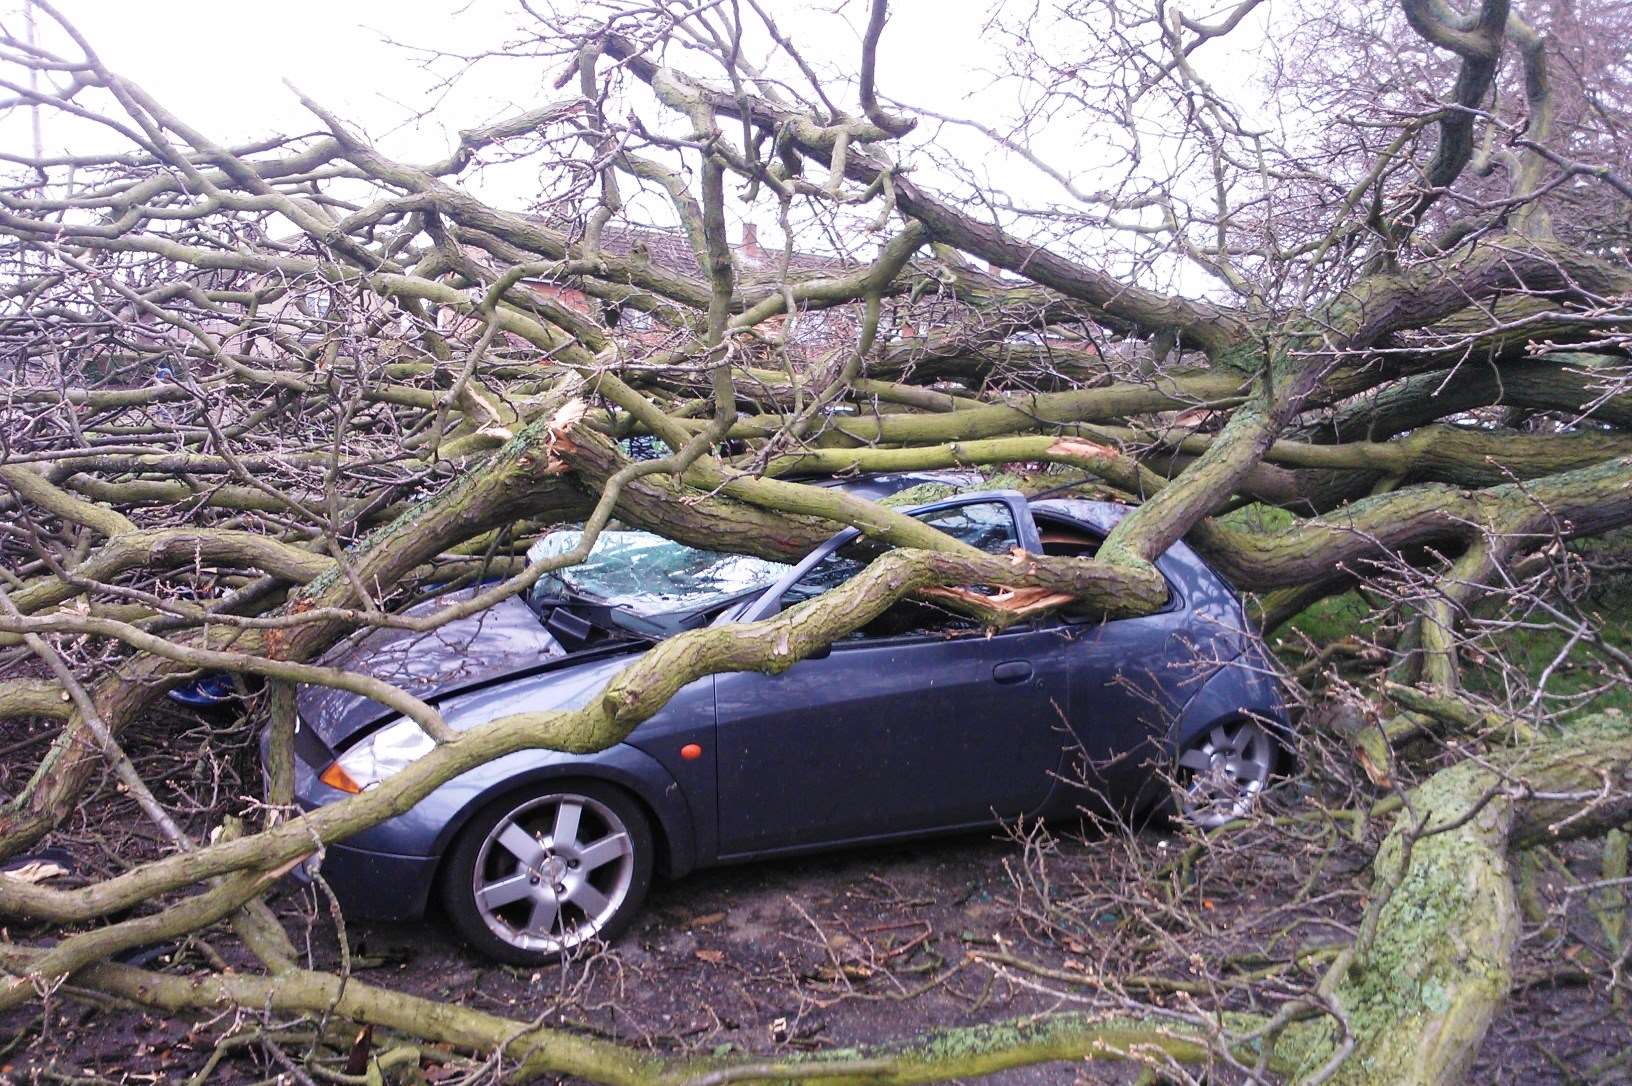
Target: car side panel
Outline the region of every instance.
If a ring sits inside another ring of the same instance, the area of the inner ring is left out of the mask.
[[[1249,718],[1264,724],[1282,740],[1284,750],[1293,749],[1288,717],[1274,672],[1254,650],[1250,650],[1218,668],[1193,693],[1183,707],[1173,718],[1159,744],[1159,764],[1165,769],[1171,766],[1177,753],[1217,723]],[[1167,801],[1169,794],[1166,778],[1153,776],[1146,780],[1130,806],[1141,811]]]
[[[1249,717],[1265,724],[1284,741],[1290,741],[1288,718],[1274,670],[1254,649],[1218,669],[1187,703],[1174,720],[1168,734],[1169,751],[1175,752],[1183,748],[1214,724],[1222,721]]]
[[[830,655],[801,661],[776,676],[748,672],[718,676],[721,858],[827,844],[890,833],[918,833],[1033,813],[1045,806],[1061,764],[1068,699],[1069,643],[1057,628],[1011,630],[988,637],[881,639],[837,643]]]
[[[1180,644],[1189,616],[1182,610],[1075,627],[1076,646],[1071,665],[1071,724],[1078,743],[1069,760],[1065,776],[1113,807],[1142,788],[1170,721],[1183,705],[1183,695],[1176,692],[1174,684],[1189,679],[1194,690],[1206,677],[1196,674]],[[1078,789],[1062,789],[1056,800],[1068,805],[1085,799]]]
[[[439,857],[414,856],[375,852],[334,844],[327,847],[321,871],[324,880],[350,916],[387,921],[414,921],[424,914],[434,886]],[[297,873],[297,881],[306,881]]]
[[[656,817],[663,840],[669,844],[664,869],[679,875],[696,866],[691,802],[664,766],[645,752],[625,743],[594,754],[576,755],[550,751],[526,751],[511,753],[453,779],[407,812],[365,830],[342,842],[340,846],[357,852],[435,858],[443,854],[464,824],[485,806],[505,794],[553,779],[593,779],[619,785],[639,797]],[[322,795],[329,788],[316,780],[300,789],[307,802],[335,802],[345,798],[345,794]],[[296,772],[310,775],[304,765]]]

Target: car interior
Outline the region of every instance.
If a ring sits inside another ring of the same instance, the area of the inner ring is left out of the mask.
[[[1089,533],[1076,526],[1042,517],[1036,517],[1044,556],[1081,558],[1095,556],[1102,540],[1099,536]]]

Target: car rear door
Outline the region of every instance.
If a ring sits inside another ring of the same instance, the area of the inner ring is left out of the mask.
[[[802,660],[778,676],[744,672],[716,677],[719,854],[727,857],[991,822],[1040,810],[1055,783],[1067,735],[1070,645],[1060,624],[1035,624],[988,636],[942,612],[938,622],[925,605],[908,601],[819,658]],[[945,530],[998,554],[1018,545],[1036,551],[1035,529],[1021,497],[977,494],[914,512]],[[865,563],[845,561],[844,536],[805,561],[743,616],[756,618],[837,585]]]

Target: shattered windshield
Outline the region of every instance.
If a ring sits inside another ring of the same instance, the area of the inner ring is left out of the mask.
[[[534,598],[567,595],[585,597],[644,616],[697,609],[716,601],[722,602],[745,590],[770,583],[790,568],[784,564],[742,555],[695,549],[651,533],[631,531],[602,531],[585,562],[544,575],[533,590]],[[542,538],[528,550],[529,562],[563,555],[578,546],[583,534],[577,530],[562,530]]]

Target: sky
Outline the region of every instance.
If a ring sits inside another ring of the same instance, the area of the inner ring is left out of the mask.
[[[428,158],[447,152],[452,132],[512,110],[563,96],[549,84],[558,71],[543,71],[529,62],[489,63],[464,77],[428,120],[412,120],[431,100],[427,92],[436,81],[412,46],[468,51],[494,48],[521,18],[505,0],[280,0],[271,19],[262,5],[201,0],[61,0],[61,10],[78,25],[111,68],[131,78],[216,139],[231,140],[310,127],[313,119],[295,100],[285,80],[377,138],[393,153],[417,152]],[[986,84],[977,71],[985,59],[979,34],[986,5],[958,0],[896,0],[886,43],[913,44],[888,54],[886,90],[932,102],[957,101]],[[809,44],[811,54],[854,63],[860,40],[822,8],[773,3],[780,26]],[[833,5],[855,19],[866,15],[861,3]],[[0,10],[21,11],[21,0],[0,0]],[[47,149],[69,136],[47,133]],[[808,31],[817,25],[825,34],[815,41]]]
[[[493,36],[475,16],[482,5],[472,4],[463,18],[443,6],[412,0],[281,0],[272,19],[261,5],[199,1],[67,0],[61,6],[112,69],[134,80],[212,137],[225,141],[312,127],[312,118],[296,101],[285,80],[375,134],[394,130],[425,104],[430,79],[411,52],[388,43],[387,35],[457,49],[492,44]],[[441,148],[447,134],[435,123],[397,131],[398,146]],[[474,88],[462,106],[494,108],[503,88]],[[59,138],[85,138],[82,133],[59,133]]]
[[[456,131],[571,93],[550,86],[558,72],[532,60],[495,60],[478,65],[450,91],[437,91],[420,45],[458,52],[494,49],[512,28],[530,22],[510,0],[280,0],[270,18],[265,5],[199,0],[57,0],[112,69],[130,77],[210,137],[228,144],[274,133],[310,131],[318,124],[297,102],[285,79],[365,133],[388,154],[408,162],[438,160],[456,141]],[[894,0],[881,50],[880,91],[903,101],[990,122],[1013,104],[1013,90],[991,76],[1001,57],[983,30],[990,5],[984,0]],[[779,23],[817,65],[854,73],[866,0],[768,0]],[[996,186],[1029,205],[1065,199],[1057,185],[967,131],[941,130],[936,138]],[[491,203],[524,208],[536,188],[527,172],[512,168],[465,180]],[[1044,130],[1039,141],[1056,141],[1048,156],[1071,168],[1089,168],[1103,150],[1071,128],[1068,121],[1057,130]],[[52,120],[45,127],[46,152],[109,148],[110,134]],[[0,142],[25,150],[30,137],[21,110],[0,118]],[[770,210],[753,211],[766,244],[780,243]],[[24,0],[0,0],[7,27],[18,27]],[[1230,80],[1238,58],[1218,57],[1211,78]],[[656,199],[633,211],[659,221],[666,211]],[[1009,13],[1029,11],[1031,0],[1010,0]],[[534,0],[534,7],[578,3],[593,0]],[[936,183],[932,167],[918,178]]]

